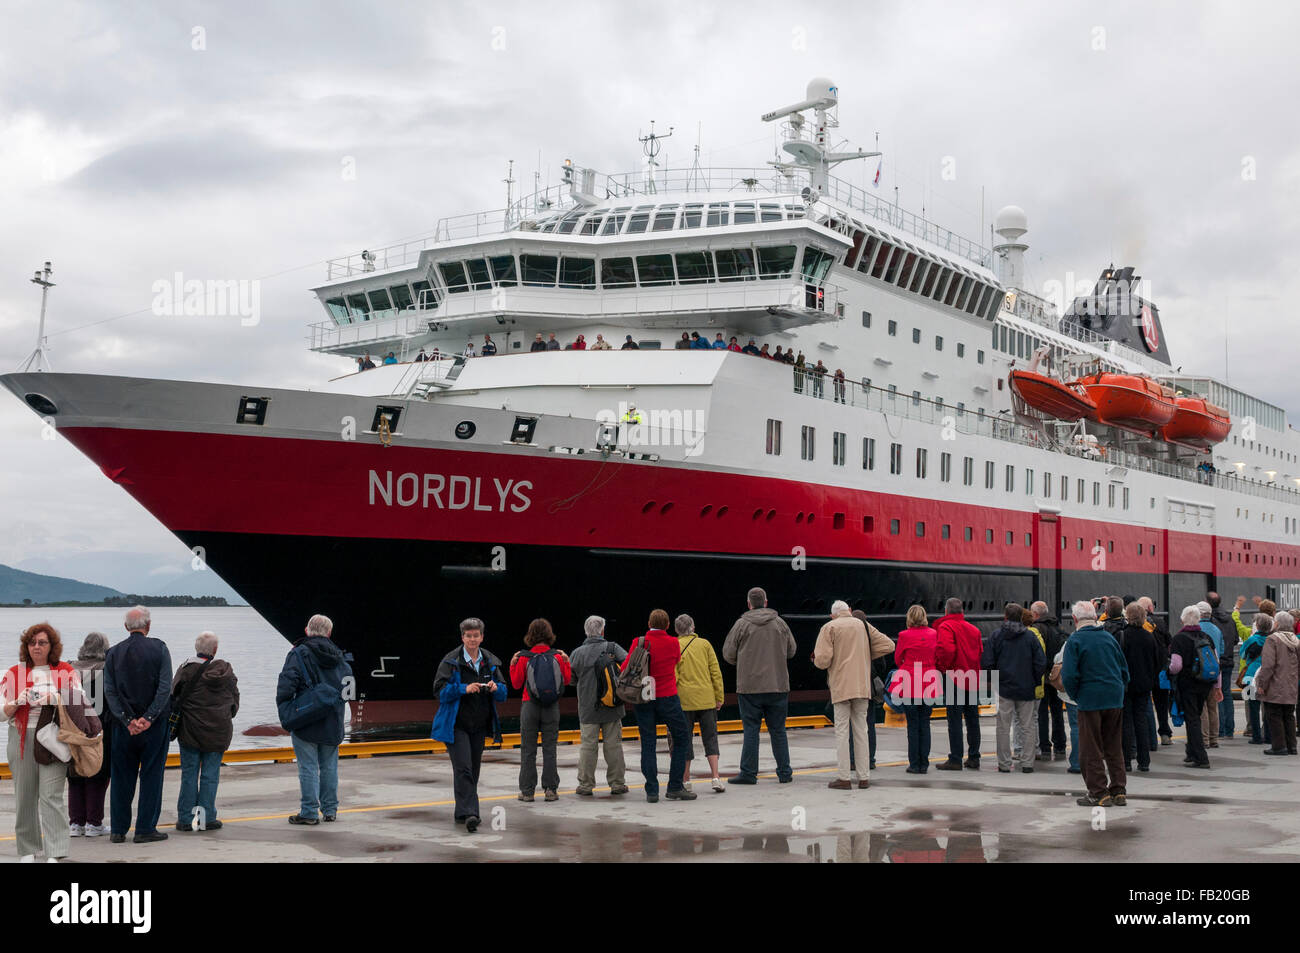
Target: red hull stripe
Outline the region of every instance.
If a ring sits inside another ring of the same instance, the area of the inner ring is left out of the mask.
[[[877,470],[862,477],[876,489],[839,488],[769,477],[578,458],[300,439],[106,428],[69,428],[61,432],[171,530],[334,537],[417,539],[765,555],[878,560],[950,565],[1160,573],[1179,571],[1242,575],[1292,580],[1300,577],[1300,547],[1122,524],[1120,511],[1106,510],[1109,519],[1041,518],[1037,513],[883,493],[892,477]]]

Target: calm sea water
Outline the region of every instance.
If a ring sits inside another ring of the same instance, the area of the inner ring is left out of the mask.
[[[235,719],[233,748],[288,745],[288,736],[244,735],[245,730],[255,725],[278,725],[275,701],[276,680],[290,645],[256,611],[245,607],[206,608],[151,608],[152,620],[151,637],[161,638],[168,646],[174,667],[194,654],[194,639],[207,629],[219,636],[218,657],[228,660],[237,675],[242,705]],[[19,638],[23,629],[39,621],[49,621],[60,633],[64,646],[63,660],[72,661],[88,631],[102,631],[114,645],[126,636],[123,626],[124,608],[0,608],[0,670],[18,663]],[[0,761],[7,760],[6,751],[8,727],[0,731]]]

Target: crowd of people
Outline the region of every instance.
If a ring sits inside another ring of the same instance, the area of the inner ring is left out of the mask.
[[[802,394],[806,389],[813,397],[824,398],[825,378],[831,376],[834,401],[846,403],[846,377],[842,368],[831,372],[820,359],[814,364],[808,363],[803,352],[777,345],[774,353],[766,342],[759,346],[752,337],[742,346],[735,335],[726,340],[720,331],[712,341],[697,331],[683,332],[674,347],[679,350],[723,350],[742,353],[787,364],[793,368],[795,391]],[[562,345],[554,332],[547,334],[537,333],[529,348],[529,352],[612,350],[613,346],[598,332],[594,341],[589,343],[583,333],[577,334],[574,340]],[[494,356],[499,352],[490,334],[485,334],[481,345],[476,345],[472,338],[462,352],[466,358]],[[442,354],[437,347],[427,351],[422,346],[411,359],[415,363],[440,360],[454,355]],[[358,372],[373,369],[377,366],[367,351],[356,359]],[[619,350],[640,350],[640,345],[628,333]],[[400,363],[391,350],[380,361],[386,365]]]
[[[981,766],[980,705],[997,699],[996,744],[997,771],[1032,773],[1037,762],[1064,761],[1086,784],[1083,807],[1125,806],[1129,772],[1147,772],[1158,749],[1172,744],[1173,727],[1186,726],[1185,766],[1209,769],[1209,750],[1235,735],[1233,685],[1246,701],[1248,741],[1274,756],[1297,755],[1300,652],[1295,613],[1258,598],[1251,626],[1242,622],[1243,596],[1228,612],[1215,592],[1178,613],[1173,634],[1162,625],[1148,596],[1076,601],[1068,635],[1044,602],[1006,605],[1002,624],[987,638],[964,616],[962,599],[949,597],[934,624],[921,604],[908,607],[905,628],[892,639],[840,599],[817,635],[810,661],[826,672],[836,749],[835,790],[869,789],[882,703],[905,715],[909,774],[925,775],[931,764],[931,717],[937,705],[946,708],[949,750],[938,771],[978,770]],[[743,736],[737,771],[722,777],[717,715],[725,699],[719,655],[688,615],[652,610],[645,633],[625,648],[607,639],[604,618],[593,614],[584,622],[584,641],[570,654],[561,651],[549,620],[534,619],[508,665],[484,646],[484,622],[472,617],[460,623],[460,644],[443,657],[435,673],[432,737],[446,745],[453,776],[454,820],[472,834],[482,822],[477,789],[486,740],[502,741],[499,707],[511,686],[521,692],[519,801],[559,800],[558,742],[561,698],[574,687],[580,727],[576,795],[594,797],[601,753],[611,797],[629,794],[621,728],[631,706],[640,741],[640,768],[647,802],[661,799],[656,727],[668,730],[669,768],[662,795],[672,801],[693,801],[694,736],[698,727],[713,793],[758,783],[759,730],[766,725],[779,784],[794,781],[786,727],[795,636],[760,588],[753,588],[721,647],[721,660],[733,668]],[[163,767],[171,739],[179,741],[181,769],[177,830],[218,830],[216,790],[239,704],[237,681],[212,632],[197,637],[194,655],[173,672],[167,646],[150,635],[149,611],[137,606],[126,615],[127,639],[111,647],[102,633],[88,634],[75,663],[63,662],[61,636],[46,622],[29,627],[20,639],[20,661],[0,678],[0,712],[9,723],[9,758],[15,781],[17,851],[23,859],[67,857],[69,837],[108,835],[115,844],[125,841],[138,784],[134,843],[159,841]],[[352,677],[349,655],[332,642],[332,620],[316,614],[286,657],[275,692],[280,721],[292,737],[301,801],[289,823],[312,826],[338,818],[338,757]],[[103,826],[105,793],[110,793],[110,827]]]

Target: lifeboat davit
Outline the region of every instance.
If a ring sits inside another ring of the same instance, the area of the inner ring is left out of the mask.
[[[1083,389],[1075,385],[1063,383],[1047,376],[1030,371],[1012,370],[1009,376],[1010,387],[1014,394],[1018,394],[1025,404],[1049,418],[1066,421],[1076,421],[1086,417],[1091,418],[1096,411],[1096,405]]]
[[[1176,412],[1173,418],[1161,431],[1160,435],[1163,440],[1207,449],[1225,440],[1231,428],[1231,421],[1227,412],[1208,402],[1204,397],[1176,397]]]
[[[1096,409],[1091,419],[1101,424],[1147,434],[1153,433],[1172,421],[1177,411],[1173,392],[1152,379],[1141,375],[1099,373],[1075,380],[1094,402]]]

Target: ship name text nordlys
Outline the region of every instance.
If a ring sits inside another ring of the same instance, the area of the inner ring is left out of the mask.
[[[469,509],[488,512],[505,512],[508,507],[511,512],[524,512],[532,503],[524,491],[533,489],[531,481],[501,480],[493,477],[489,486],[483,477],[406,472],[394,476],[393,471],[380,472],[369,470],[369,505],[375,505],[377,497],[385,506],[419,507],[454,510]]]

